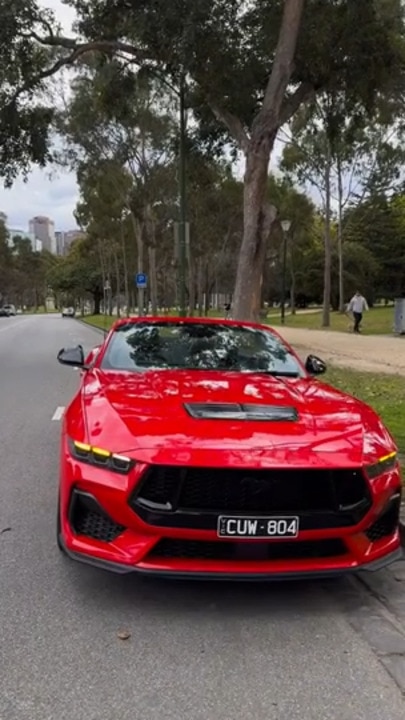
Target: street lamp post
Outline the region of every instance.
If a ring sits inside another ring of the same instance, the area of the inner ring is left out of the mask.
[[[291,226],[291,220],[281,220],[281,225],[283,233],[283,242],[282,265],[282,277],[281,300],[281,324],[284,325],[285,323],[285,311],[286,289],[287,250],[287,235]]]

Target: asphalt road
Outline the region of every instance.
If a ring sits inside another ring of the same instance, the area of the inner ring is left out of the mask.
[[[101,335],[75,321],[50,315],[1,319],[0,332],[0,720],[232,720],[382,720],[404,720],[405,702],[398,688],[375,655],[366,639],[355,631],[339,598],[339,587],[317,583],[260,585],[150,581],[132,577],[118,577],[74,563],[60,555],[55,544],[59,422],[52,419],[58,407],[66,406],[78,383],[78,373],[58,365],[55,358],[58,348],[80,342],[88,349],[99,341]],[[132,634],[125,642],[116,636],[123,629]]]

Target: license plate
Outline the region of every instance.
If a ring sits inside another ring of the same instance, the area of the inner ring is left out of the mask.
[[[217,533],[219,537],[240,538],[253,538],[262,537],[275,539],[280,538],[294,538],[298,536],[299,532],[299,517],[293,516],[246,517],[230,516],[220,516],[218,520]]]

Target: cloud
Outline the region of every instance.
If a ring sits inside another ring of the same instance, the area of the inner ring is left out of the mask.
[[[16,229],[28,230],[28,221],[35,215],[45,215],[53,219],[57,230],[69,230],[77,227],[73,214],[78,198],[78,194],[75,176],[71,173],[59,173],[50,178],[49,172],[34,169],[29,178],[28,183],[18,179],[11,190],[0,189],[0,208],[8,217],[8,225]]]

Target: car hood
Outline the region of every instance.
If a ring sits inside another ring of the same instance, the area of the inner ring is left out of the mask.
[[[264,466],[283,464],[302,466],[336,466],[357,467],[363,463],[365,454],[371,458],[378,457],[394,445],[392,439],[372,410],[359,401],[312,378],[278,378],[257,374],[186,371],[150,371],[142,373],[109,372],[93,369],[83,377],[82,396],[88,439],[91,444],[114,452],[127,453],[143,462],[221,466],[228,464]],[[191,416],[184,405],[193,404],[245,404],[295,409],[297,415],[295,420],[278,419],[269,421],[238,417],[209,419]]]

